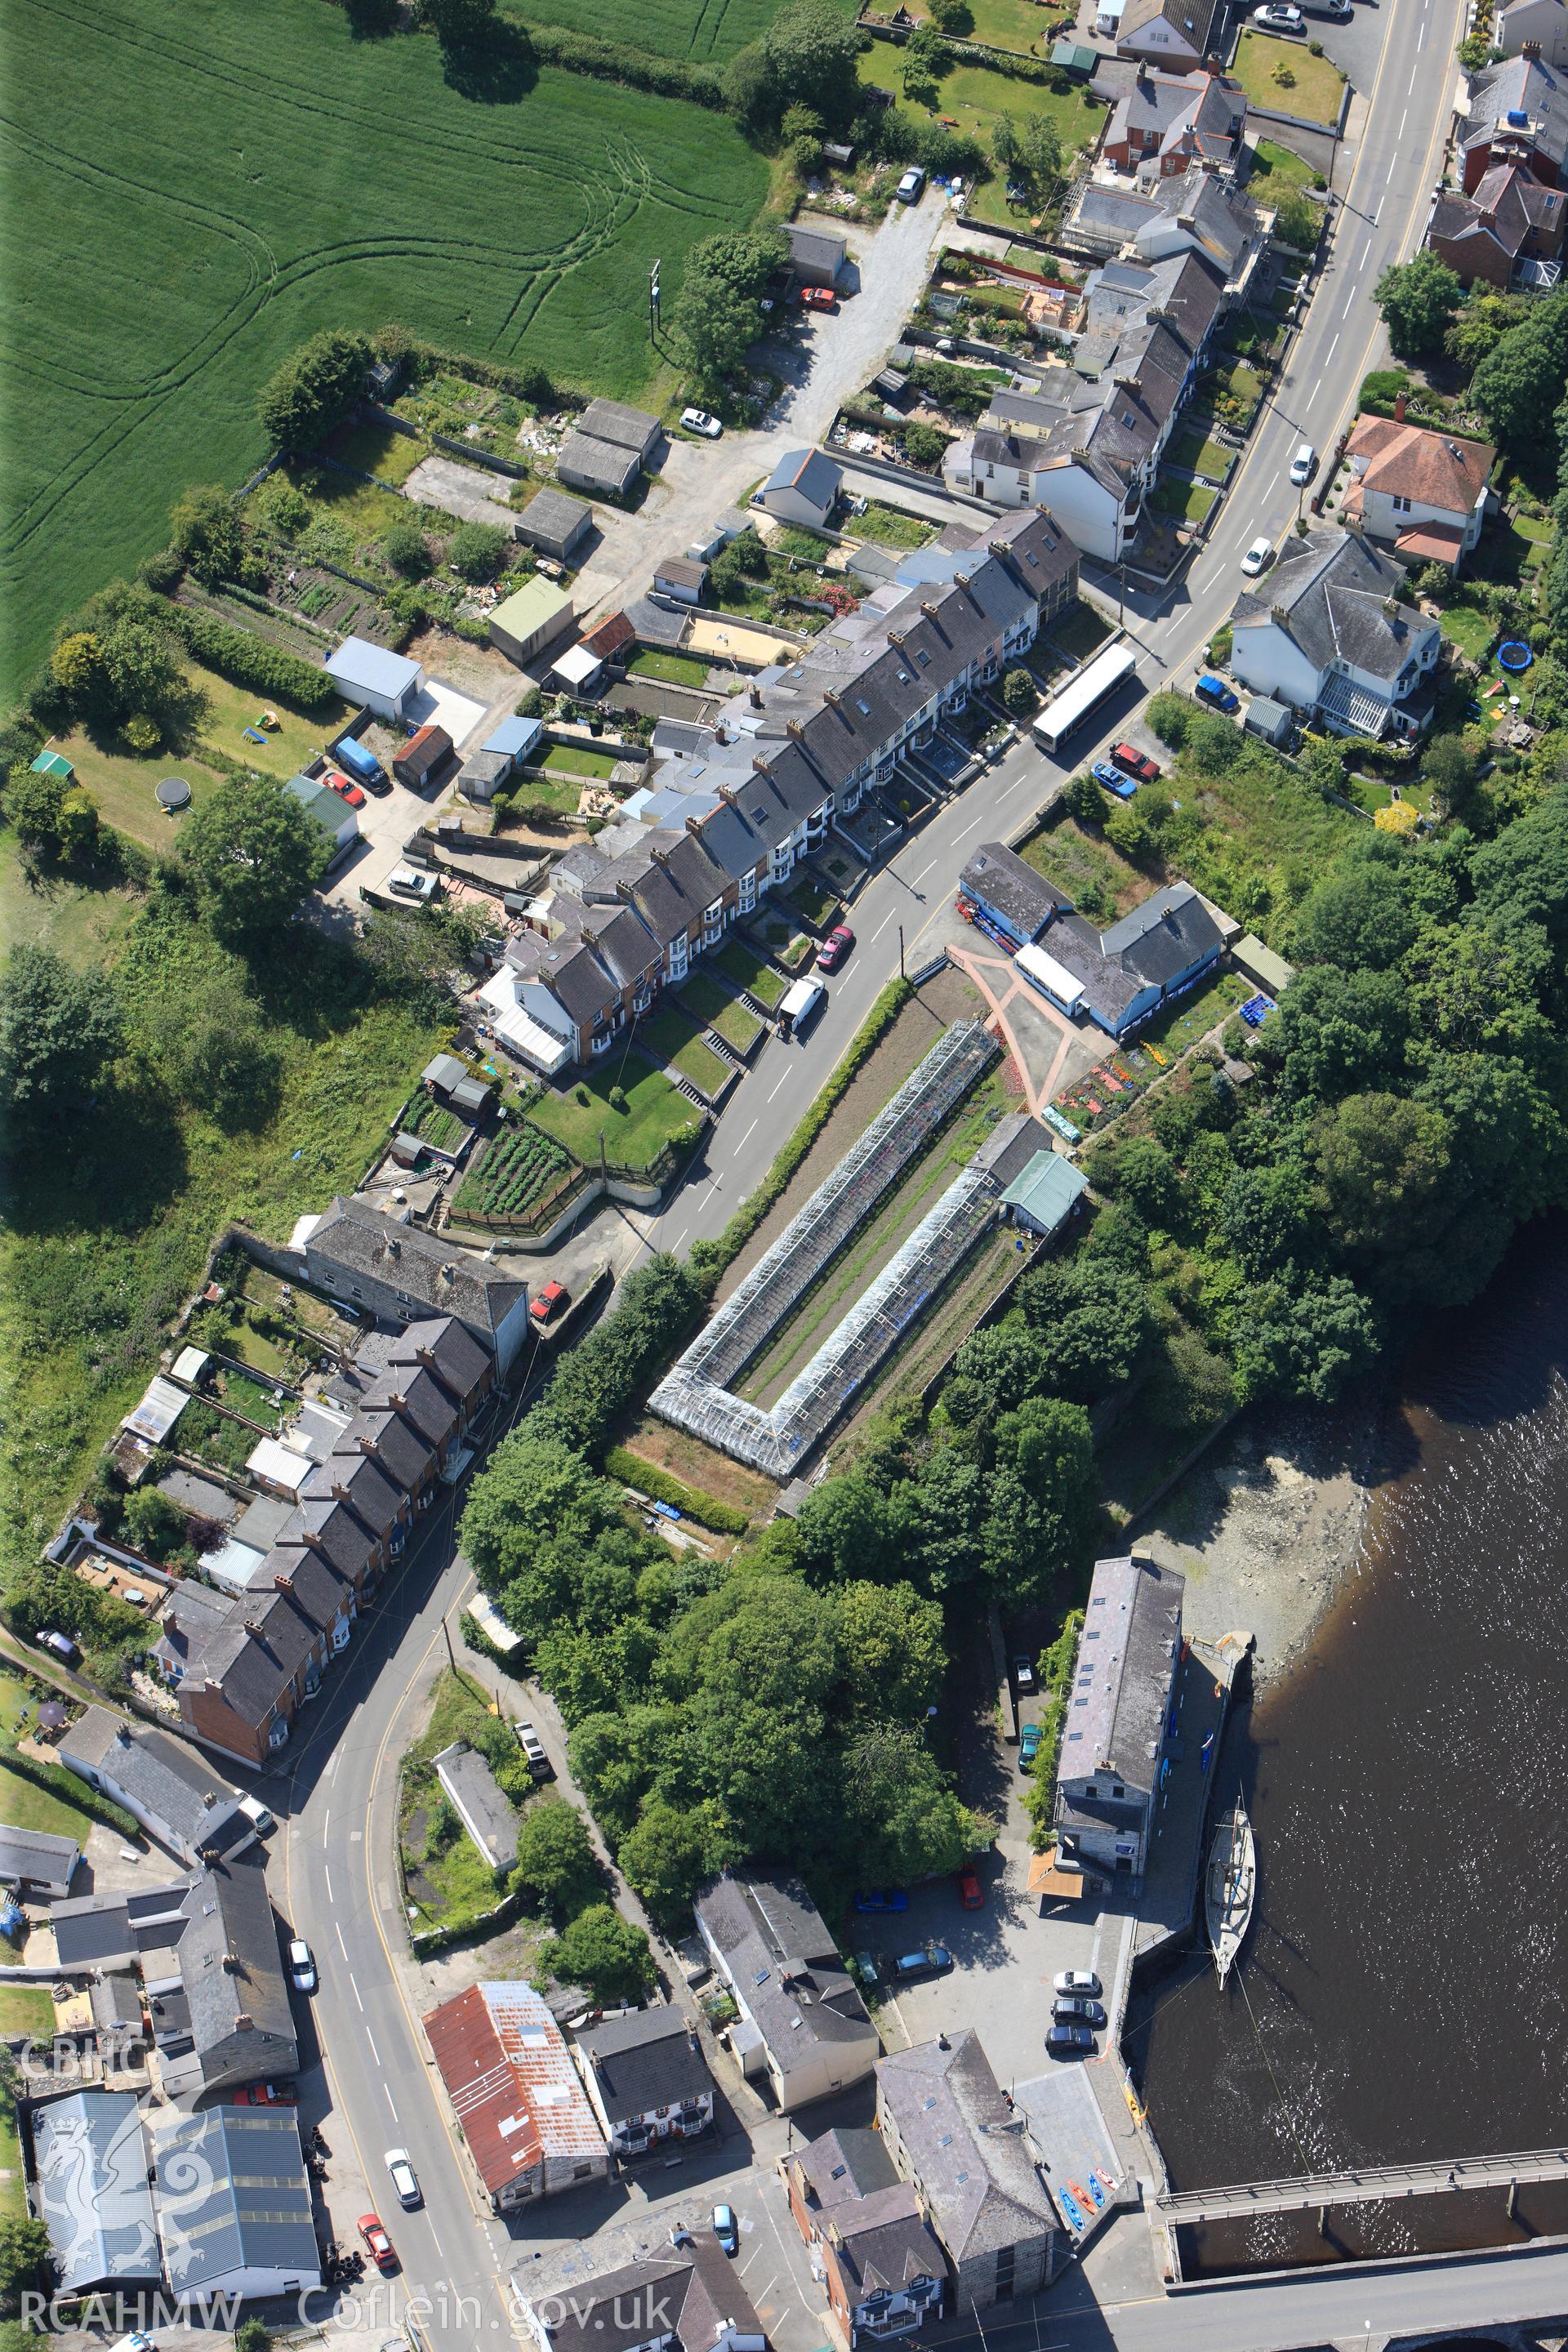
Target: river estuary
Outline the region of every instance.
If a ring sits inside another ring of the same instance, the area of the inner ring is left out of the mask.
[[[1256,1828],[1261,1860],[1259,1905],[1241,1967],[1221,1994],[1209,1967],[1191,1959],[1142,1992],[1129,2019],[1128,2054],[1176,2188],[1549,2146],[1568,2139],[1568,1222],[1523,1235],[1483,1299],[1423,1330],[1373,1441],[1373,1485],[1361,1553],[1304,1657],[1233,1724],[1221,1766],[1222,1793],[1239,1785]],[[1194,2232],[1182,2248],[1186,2272],[1493,2242],[1568,2229],[1568,2189],[1521,2190],[1512,2222],[1499,2193],[1340,2210],[1320,2237],[1315,2218],[1275,2217]]]

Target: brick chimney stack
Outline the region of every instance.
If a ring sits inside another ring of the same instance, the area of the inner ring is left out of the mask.
[[[1407,396],[1405,390],[1402,389],[1396,394],[1394,422],[1401,423],[1405,420]]]

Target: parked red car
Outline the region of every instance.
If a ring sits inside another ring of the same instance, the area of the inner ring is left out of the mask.
[[[966,1908],[984,1908],[984,1891],[975,1866],[972,1863],[963,1864],[958,1874],[958,1886],[962,1906]]]
[[[817,950],[816,962],[818,970],[827,972],[836,971],[855,944],[855,935],[848,926],[839,925],[831,929]]]
[[[238,2105],[267,2106],[290,2106],[297,2104],[298,2095],[294,2086],[262,2083],[242,2088],[235,2094],[233,2103]]]
[[[365,806],[365,793],[340,772],[333,770],[328,772],[325,780],[330,789],[340,795],[350,806],[357,808]]]
[[[530,1318],[542,1326],[549,1323],[570,1301],[570,1293],[560,1281],[552,1280],[544,1286],[530,1304],[529,1312]]]
[[[837,307],[837,296],[828,288],[808,287],[801,289],[798,298],[801,304],[805,308],[830,312],[836,311]]]
[[[1112,761],[1125,772],[1134,775],[1142,782],[1152,783],[1159,780],[1162,772],[1158,764],[1150,757],[1125,742],[1114,746],[1110,756]]]
[[[376,2213],[372,2212],[361,2215],[357,2224],[360,2235],[377,2267],[385,2274],[397,2269],[397,2258],[389,2237]]]

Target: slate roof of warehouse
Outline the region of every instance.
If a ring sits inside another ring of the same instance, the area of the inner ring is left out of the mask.
[[[959,892],[996,908],[1031,940],[1057,915],[1070,909],[1073,901],[1003,843],[993,842],[981,845],[963,867],[959,880]]]
[[[948,2048],[931,2042],[881,2058],[876,2068],[879,2098],[889,2111],[917,2173],[939,2236],[955,2263],[1060,2228],[1056,2208],[1029,2158],[1016,2119],[973,2028],[964,2028],[951,2035]]]
[[[424,2018],[424,2028],[459,2124],[487,2190],[500,2191],[520,2172],[547,2158],[602,2157],[605,2144],[553,2017],[542,1999],[521,1982],[493,1981],[471,1985]]]
[[[184,1927],[184,1906],[194,1877],[182,1877],[173,1882],[136,1889],[127,1895],[101,1894],[65,1900],[52,1906],[50,1919],[59,1966],[68,1971],[117,1960],[121,1955],[142,1956],[151,1953],[174,1953]]]
[[[537,490],[519,517],[528,532],[570,543],[580,529],[592,522],[592,509],[583,501],[546,484]]]
[[[1232,614],[1234,628],[1277,622],[1321,672],[1336,660],[1391,684],[1407,662],[1416,643],[1434,628],[1410,607],[1396,604],[1392,614],[1384,608],[1407,579],[1404,566],[1355,533],[1333,526],[1310,530],[1304,538],[1286,540],[1260,594],[1244,591],[1237,598]]]
[[[1223,934],[1201,897],[1190,884],[1180,881],[1156,892],[1100,934],[1100,947],[1106,957],[1118,956],[1146,981],[1164,984],[1223,943]]]
[[[158,2224],[170,2285],[176,2294],[197,2294],[203,2285],[247,2269],[297,2275],[303,2281],[319,2276],[320,2260],[309,2182],[294,2111],[217,2105],[179,2117],[155,2136]]]
[[[1063,1780],[1079,1780],[1107,1763],[1126,1784],[1147,1792],[1152,1787],[1175,1652],[1180,1640],[1184,1577],[1148,1559],[1121,1556],[1095,1562],[1060,1767]]]
[[[101,1706],[89,1706],[58,1743],[64,1756],[104,1770],[150,1813],[167,1823],[193,1853],[206,1851],[221,1853],[252,1833],[252,1825],[238,1805],[238,1793],[205,1758],[184,1742],[153,1726],[133,1727]]]
[[[156,2280],[160,2273],[157,2230],[137,2097],[132,2091],[84,2090],[35,2109],[33,2122],[39,2215],[47,2229],[59,2289],[67,2294],[115,2282]]]
[[[193,2034],[198,2053],[229,2038],[239,2016],[249,2017],[253,2028],[293,2044],[295,2032],[289,1997],[281,1965],[278,1927],[267,1891],[265,1861],[254,1846],[225,1864],[195,1875],[185,1905],[186,1924],[178,1944],[180,1972],[191,2007]]]
[[[847,244],[843,234],[811,224],[786,223],[784,233],[789,245],[792,259],[814,267],[828,267],[837,270],[846,258]]]
[[[351,1271],[367,1272],[438,1315],[456,1314],[468,1325],[477,1324],[494,1334],[527,1286],[486,1266],[455,1244],[442,1243],[409,1225],[398,1223],[353,1196],[336,1196],[308,1237],[307,1252]],[[394,1240],[398,1246],[395,1256],[388,1247]]]
[[[700,2049],[679,2011],[668,2007],[625,2013],[576,2032],[577,2048],[586,2055],[605,2113],[614,2124],[711,2093],[712,2079]]]

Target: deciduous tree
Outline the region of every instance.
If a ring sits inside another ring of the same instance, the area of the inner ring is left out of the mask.
[[[274,943],[327,865],[331,851],[323,830],[280,784],[270,780],[226,781],[185,819],[178,838],[177,856],[195,887],[206,919],[218,940],[248,951]]]
[[[118,996],[110,976],[100,967],[75,971],[53,950],[31,943],[15,946],[0,971],[0,1093],[19,1126],[38,1129],[80,1116],[122,1045],[123,1027]]]
[[[260,397],[259,419],[272,446],[285,451],[304,453],[312,449],[339,425],[363,396],[371,353],[366,339],[356,333],[324,329],[295,352],[270,378]]]
[[[1401,358],[1415,358],[1441,348],[1444,335],[1460,302],[1464,289],[1457,274],[1425,247],[1411,261],[1384,268],[1373,290],[1394,354]]]

